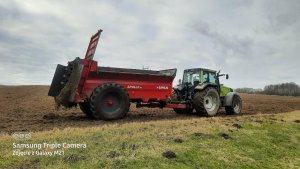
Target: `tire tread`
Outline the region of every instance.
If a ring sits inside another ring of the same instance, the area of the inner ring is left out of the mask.
[[[130,105],[129,101],[129,97],[128,93],[124,88],[124,87],[116,83],[105,83],[100,86],[96,87],[93,91],[90,98],[90,107],[92,114],[93,117],[97,119],[109,120],[113,120],[122,118],[126,116],[129,110],[129,105]],[[125,109],[117,116],[119,117],[113,118],[109,118],[102,114],[98,111],[97,110],[97,96],[103,92],[105,90],[112,87],[117,88],[118,88],[124,93],[126,98],[125,102],[128,102],[127,106],[125,106]]]

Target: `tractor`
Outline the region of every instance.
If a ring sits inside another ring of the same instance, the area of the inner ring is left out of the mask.
[[[174,101],[181,102],[187,104],[186,108],[174,108],[174,111],[179,114],[187,113],[191,113],[195,109],[197,113],[201,115],[208,116],[215,116],[221,106],[225,107],[226,113],[231,115],[234,114],[240,114],[242,109],[242,101],[240,97],[237,93],[233,92],[233,89],[227,87],[220,83],[219,77],[224,76],[228,79],[229,78],[228,74],[220,74],[220,71],[218,71],[202,68],[196,68],[192,69],[188,69],[184,70],[183,79],[179,80],[179,84],[173,88],[173,95],[172,97]]]

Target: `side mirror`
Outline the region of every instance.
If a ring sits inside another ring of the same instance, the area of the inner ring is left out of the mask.
[[[226,75],[226,79],[229,79],[229,75],[227,73]]]

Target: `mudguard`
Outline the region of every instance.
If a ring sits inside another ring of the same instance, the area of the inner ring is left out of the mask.
[[[232,106],[232,102],[234,95],[238,94],[235,92],[229,92],[229,94],[228,92],[224,98],[223,105],[224,106]]]
[[[207,87],[211,86],[212,87],[216,87],[216,85],[211,83],[203,83],[205,84],[200,84],[196,86],[194,90],[202,90],[206,88]]]

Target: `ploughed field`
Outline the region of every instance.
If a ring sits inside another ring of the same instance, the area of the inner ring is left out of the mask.
[[[10,133],[16,131],[37,131],[50,130],[56,128],[61,129],[69,127],[90,127],[111,124],[120,124],[134,122],[142,122],[160,120],[185,119],[202,118],[210,120],[212,118],[202,117],[195,113],[191,114],[181,115],[177,114],[171,109],[147,108],[135,108],[135,104],[132,104],[128,115],[123,119],[113,121],[91,120],[84,115],[79,108],[65,109],[56,110],[53,98],[48,96],[47,95],[49,87],[47,86],[0,86],[0,132]],[[240,94],[243,101],[243,115],[262,114],[266,113],[270,114],[300,110],[300,97],[273,96],[249,94]],[[218,115],[220,117],[228,117],[223,109],[221,109]]]

